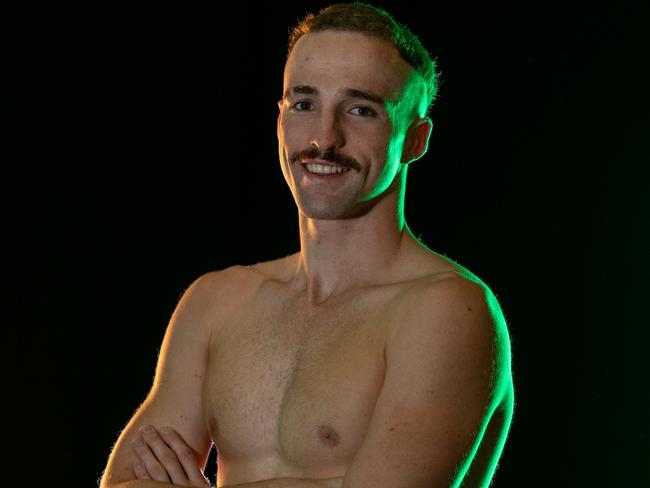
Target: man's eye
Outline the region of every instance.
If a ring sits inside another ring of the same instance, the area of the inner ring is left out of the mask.
[[[299,101],[292,105],[292,108],[294,108],[298,111],[304,111],[308,110],[311,106],[311,102],[305,101]]]
[[[375,111],[367,107],[361,106],[357,106],[359,107],[355,107],[351,110],[355,110],[359,111],[355,114],[365,117],[372,117],[376,115]]]

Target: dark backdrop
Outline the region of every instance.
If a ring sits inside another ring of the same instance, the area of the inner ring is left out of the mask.
[[[202,273],[236,264],[249,264],[297,252],[297,212],[278,165],[275,125],[288,29],[301,16],[322,6],[323,2],[285,2],[281,7],[238,5],[222,11],[182,7],[128,9],[32,11],[2,16],[3,238],[6,246],[5,367],[5,415],[13,456],[5,465],[4,479],[52,480],[51,486],[91,486],[101,473],[113,442],[150,387],[159,345],[170,315],[182,291]],[[642,2],[602,6],[485,2],[479,6],[456,2],[385,2],[378,3],[412,28],[437,59],[444,80],[432,116],[435,126],[428,154],[409,170],[406,215],[410,227],[427,245],[461,263],[484,279],[498,296],[510,326],[517,398],[515,418],[495,481],[497,487],[550,486],[641,486],[648,483],[648,327],[649,187],[647,178],[649,121],[647,99],[650,51]]]

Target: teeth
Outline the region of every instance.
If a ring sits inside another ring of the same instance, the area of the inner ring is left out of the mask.
[[[344,168],[336,166],[328,166],[316,164],[312,164],[308,163],[306,166],[309,172],[320,174],[339,174],[346,171],[349,171],[349,168]]]

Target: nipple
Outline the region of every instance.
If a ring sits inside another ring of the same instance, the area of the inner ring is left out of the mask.
[[[320,441],[324,444],[329,447],[336,447],[339,443],[339,435],[336,430],[329,426],[325,425],[321,425],[318,429],[318,437]]]

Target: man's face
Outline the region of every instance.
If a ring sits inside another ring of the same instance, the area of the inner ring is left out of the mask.
[[[301,212],[308,217],[320,219],[343,219],[364,213],[378,196],[397,188],[400,179],[394,178],[402,168],[402,149],[410,118],[403,93],[412,85],[416,73],[392,45],[385,41],[354,32],[325,31],[305,35],[297,42],[286,64],[284,74],[284,97],[279,103],[280,110],[277,129],[280,162],[285,179]],[[306,164],[319,162],[341,165],[348,170],[338,175],[313,175]]]

